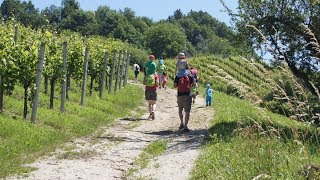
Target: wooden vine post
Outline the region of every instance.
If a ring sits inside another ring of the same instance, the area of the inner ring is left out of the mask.
[[[61,100],[60,111],[64,112],[65,110],[66,91],[66,82],[67,78],[66,80],[67,66],[67,44],[65,41],[63,44],[63,50],[62,54],[63,58],[62,70],[63,76],[61,88]]]
[[[116,61],[116,52],[113,52],[113,61],[110,72],[109,85],[108,93],[111,93],[112,91],[112,86],[113,82],[112,84],[114,77],[114,73]]]
[[[102,99],[102,95],[104,90],[104,84],[106,80],[105,81],[106,77],[106,73],[108,58],[108,54],[109,53],[105,52],[104,61],[103,70],[101,76],[100,89],[99,98]]]
[[[123,87],[122,84],[123,81],[124,83],[124,77],[123,79],[124,73],[124,68],[125,64],[124,61],[125,63],[126,52],[123,52],[122,57],[121,63],[120,74],[119,89]]]
[[[117,92],[118,88],[119,77],[120,73],[120,68],[122,55],[122,51],[119,51],[119,56],[117,66],[117,70],[115,84],[114,92]]]
[[[33,102],[31,118],[31,122],[34,123],[36,122],[36,117],[38,105],[40,89],[42,73],[43,69],[43,64],[45,52],[45,45],[46,44],[42,43],[39,52],[38,59],[39,59],[38,63],[36,79],[36,86],[35,95],[33,97]]]
[[[87,46],[85,49],[84,63],[83,70],[83,75],[82,90],[81,100],[80,105],[84,105],[85,98],[86,88],[87,80],[88,66],[89,50]]]
[[[130,53],[127,53],[126,67],[125,69],[124,82],[124,86],[123,84],[124,88],[127,84],[128,73],[129,69],[130,59]]]

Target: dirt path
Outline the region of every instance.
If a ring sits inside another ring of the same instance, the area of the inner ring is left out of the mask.
[[[190,132],[186,133],[177,132],[180,123],[177,111],[176,95],[176,91],[171,89],[164,90],[159,89],[156,113],[156,119],[152,121],[147,119],[148,115],[147,113],[140,118],[136,119],[128,117],[117,120],[112,127],[104,127],[92,136],[84,138],[78,139],[65,145],[64,148],[60,149],[48,156],[42,158],[30,165],[38,169],[28,174],[10,177],[7,179],[40,179],[38,180],[53,179],[135,179],[139,178],[146,179],[187,179],[200,150],[200,146],[203,139],[207,134],[207,124],[213,115],[213,109],[205,107],[204,99],[198,96],[195,104],[193,104],[189,126]],[[135,168],[134,161],[149,143],[160,139],[164,139],[168,141],[168,147],[165,153],[151,160],[147,167],[132,174],[128,175],[128,170]],[[146,104],[138,110],[147,112]]]

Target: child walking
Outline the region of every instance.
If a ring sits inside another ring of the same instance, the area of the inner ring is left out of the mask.
[[[211,106],[212,102],[213,89],[210,87],[210,84],[206,84],[206,93],[205,91],[206,99],[206,106]]]
[[[167,75],[164,71],[161,78],[162,80],[162,89],[163,87],[166,91],[167,76]]]

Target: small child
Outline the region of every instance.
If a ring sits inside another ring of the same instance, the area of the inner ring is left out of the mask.
[[[189,70],[187,69],[189,69],[187,59],[186,61],[186,57],[184,53],[179,53],[177,57],[178,59],[177,64],[176,62],[177,74],[176,76],[179,77],[187,76],[189,74]]]
[[[211,106],[212,102],[213,89],[210,87],[210,84],[206,84],[206,94],[205,92],[206,98],[206,106]]]
[[[163,87],[166,91],[167,76],[167,75],[164,71],[161,78],[162,80],[162,89]]]

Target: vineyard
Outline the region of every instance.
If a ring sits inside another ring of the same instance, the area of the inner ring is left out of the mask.
[[[143,98],[143,93],[140,87],[128,84],[128,78],[133,78],[133,73],[129,65],[132,61],[142,64],[145,58],[142,51],[128,44],[114,39],[98,37],[83,37],[76,33],[64,32],[59,34],[48,30],[35,30],[11,23],[5,23],[0,29],[2,39],[1,43],[0,90],[1,109],[0,120],[0,162],[1,166],[0,177],[4,177],[19,172],[29,172],[34,169],[20,165],[32,162],[36,158],[54,150],[58,146],[73,139],[94,133],[97,128],[110,124],[117,118],[127,116],[130,111],[140,105]],[[215,91],[214,106],[215,114],[214,121],[209,129],[211,136],[209,140],[210,144],[198,161],[193,176],[197,179],[212,176],[218,173],[208,168],[207,159],[211,158],[210,163],[217,163],[214,156],[225,156],[211,150],[212,147],[220,149],[225,155],[229,145],[223,138],[231,138],[236,147],[231,147],[240,154],[244,149],[238,147],[245,146],[247,153],[252,152],[252,141],[257,142],[260,149],[270,149],[264,145],[270,144],[268,137],[261,142],[260,137],[250,137],[256,133],[266,133],[272,139],[271,144],[278,152],[266,152],[267,156],[271,156],[280,152],[279,157],[287,153],[294,144],[285,145],[276,139],[282,137],[285,141],[295,139],[304,143],[311,152],[317,152],[319,134],[315,128],[307,128],[302,122],[319,123],[319,111],[318,102],[289,71],[287,67],[273,68],[264,63],[237,56],[224,57],[212,55],[195,57],[188,59],[189,66],[198,70],[199,76],[200,94],[204,94],[205,84],[209,83]],[[169,84],[174,80],[176,60],[169,59],[164,61],[168,68]],[[292,169],[299,169],[306,161],[302,160],[294,167],[275,170],[275,177],[283,172],[290,174]],[[267,157],[263,157],[264,161],[255,161],[247,165],[248,170],[256,162],[262,164],[270,164]],[[223,177],[234,177],[239,175],[228,175],[228,169],[222,166],[214,165],[227,174]],[[232,159],[230,164],[238,167],[242,161]],[[310,162],[317,162],[318,156],[312,154]],[[251,177],[257,173],[253,170],[245,172]],[[295,154],[288,156],[292,161],[301,154]],[[214,143],[219,141],[223,142],[223,148]],[[251,139],[240,144],[242,138]],[[22,120],[31,118],[32,123]],[[266,109],[273,111],[278,114],[269,113]],[[239,135],[233,133],[239,131]],[[227,96],[225,94],[237,97]]]
[[[1,40],[0,50],[1,48],[0,81],[0,112],[6,107],[4,94],[11,95],[15,90],[15,88],[18,84],[24,88],[24,97],[23,118],[26,119],[29,111],[29,104],[32,109],[31,120],[35,122],[39,98],[38,97],[41,90],[50,96],[50,100],[49,108],[54,109],[54,102],[57,92],[61,95],[61,103],[60,107],[61,111],[65,111],[65,99],[69,99],[69,90],[73,88],[71,85],[78,86],[82,86],[82,95],[80,104],[84,106],[87,84],[91,96],[93,91],[100,91],[100,100],[106,87],[109,93],[118,91],[119,89],[127,84],[127,77],[129,65],[131,57],[131,51],[137,51],[135,48],[128,44],[115,39],[98,37],[83,37],[76,33],[70,32],[63,32],[59,34],[45,29],[36,30],[11,22],[2,23],[0,30]],[[44,82],[43,89],[39,88],[42,81]]]
[[[215,90],[247,100],[259,106],[264,107],[276,113],[282,114],[297,120],[305,122],[309,122],[320,123],[320,109],[318,103],[318,99],[310,94],[304,87],[300,81],[295,78],[287,67],[273,68],[266,64],[255,60],[251,60],[241,57],[234,57],[232,56],[227,58],[211,55],[213,56],[205,56],[190,58],[188,61],[190,67],[195,67],[199,72],[199,85],[204,88],[208,82],[213,88]],[[171,79],[174,79],[175,64],[176,60],[168,60],[166,63],[168,67],[168,73]]]

